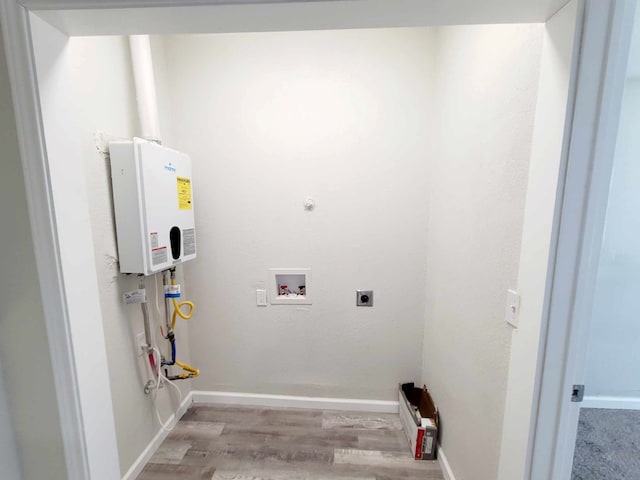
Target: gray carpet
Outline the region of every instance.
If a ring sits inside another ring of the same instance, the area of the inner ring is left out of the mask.
[[[582,409],[580,415],[576,445],[573,464],[572,480],[640,480],[640,411],[632,410]]]

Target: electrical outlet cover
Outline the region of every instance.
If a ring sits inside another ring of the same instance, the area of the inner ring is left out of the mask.
[[[138,356],[142,356],[143,352],[143,348],[146,347],[145,335],[144,332],[140,332],[135,336],[136,346],[140,348],[139,349]]]
[[[356,295],[356,306],[372,307],[374,301],[373,290],[357,290]]]
[[[256,289],[256,302],[257,306],[267,306],[267,293],[266,289]]]

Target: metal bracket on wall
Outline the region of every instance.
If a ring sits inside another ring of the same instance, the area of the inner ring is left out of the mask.
[[[572,389],[571,398],[571,402],[581,402],[583,401],[584,393],[584,385],[573,385]]]

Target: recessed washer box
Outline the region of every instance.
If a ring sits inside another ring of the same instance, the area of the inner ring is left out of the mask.
[[[111,172],[120,272],[150,275],[197,257],[193,199],[191,161],[187,154],[135,137],[132,141],[118,141],[110,143]]]
[[[307,268],[275,268],[269,270],[269,293],[270,303],[274,305],[283,304],[301,304],[308,305],[312,304],[311,297],[312,290],[311,279],[311,269]]]

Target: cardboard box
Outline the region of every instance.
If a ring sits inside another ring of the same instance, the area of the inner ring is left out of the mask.
[[[435,460],[438,434],[438,410],[425,386],[421,390],[412,383],[400,384],[399,393],[399,411],[401,422],[410,444],[412,453],[417,460]]]

